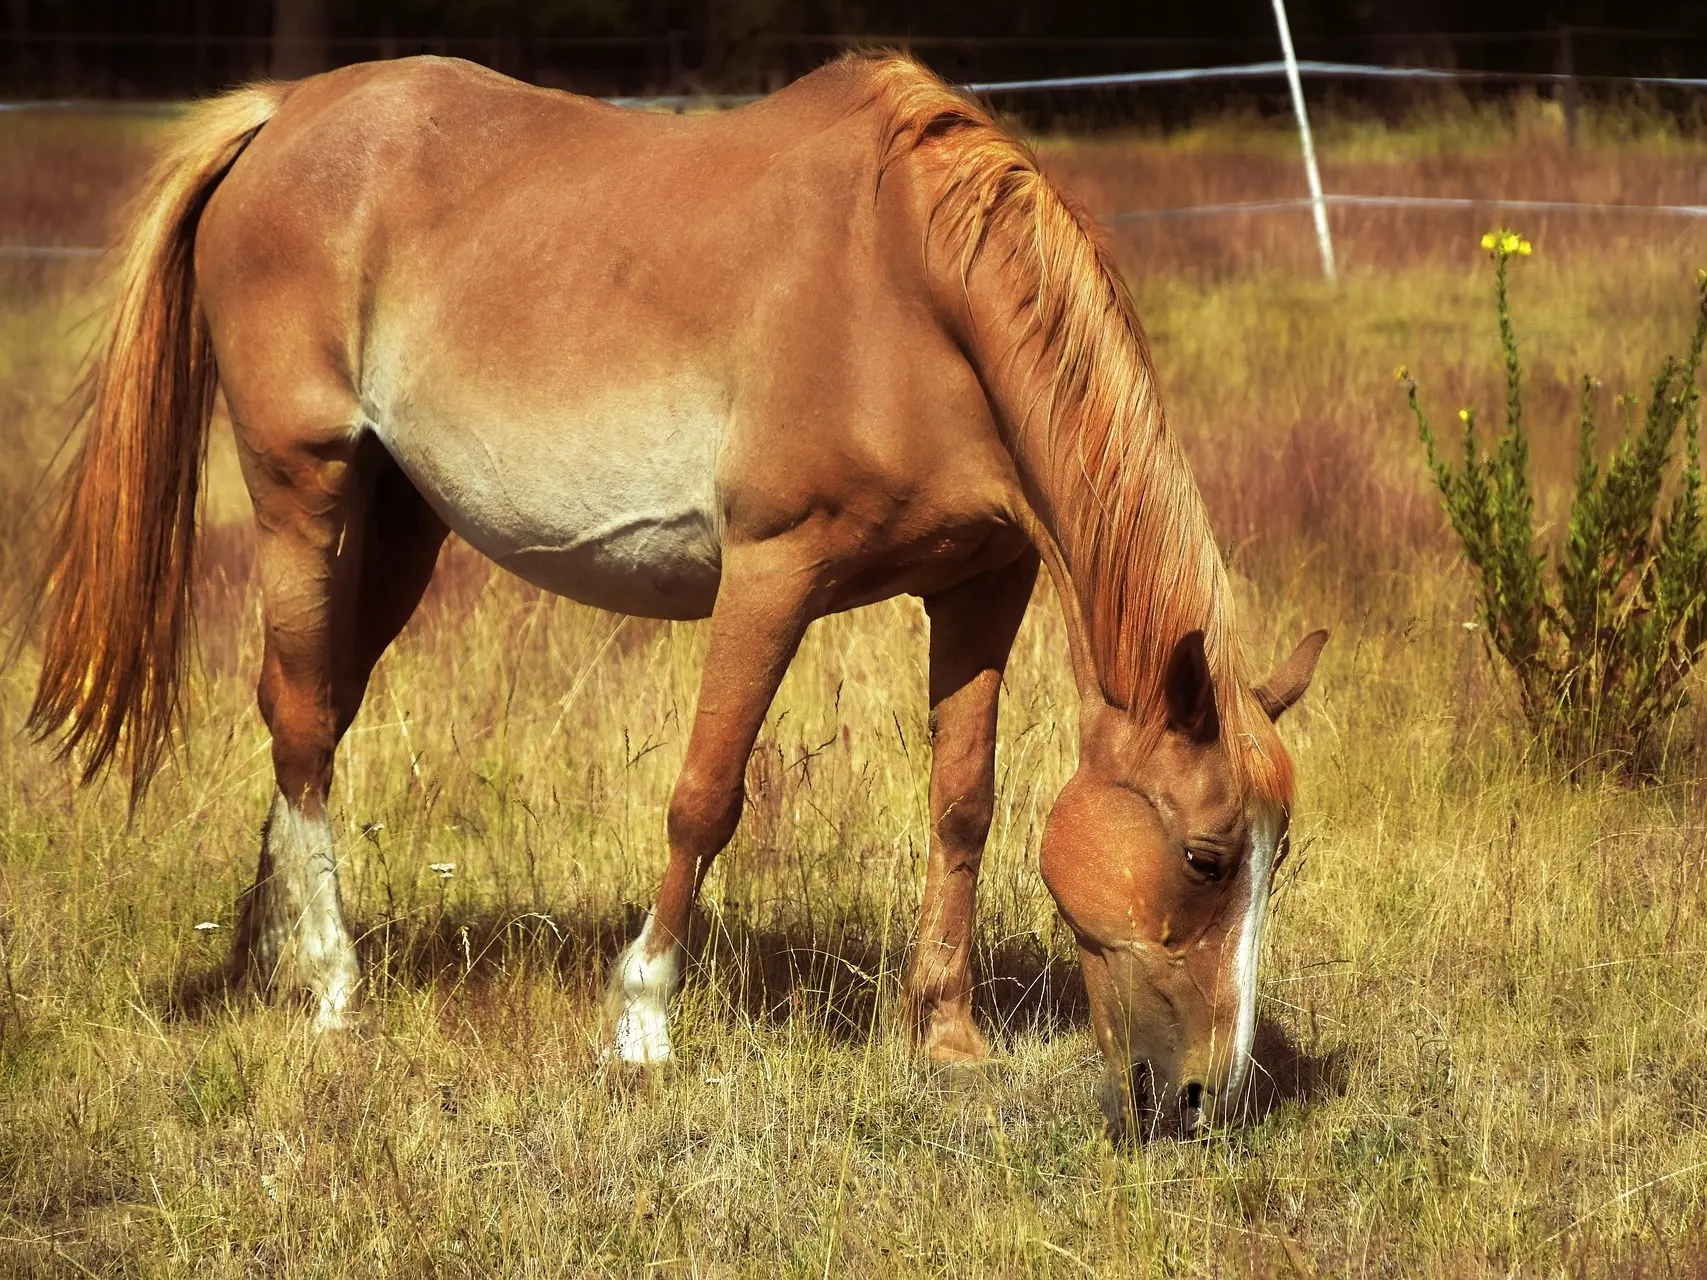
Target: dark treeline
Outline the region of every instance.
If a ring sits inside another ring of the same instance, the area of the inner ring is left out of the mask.
[[[0,0],[0,93],[151,97],[201,92],[266,74],[291,77],[347,62],[430,51],[470,57],[524,78],[599,93],[740,92],[774,87],[846,48],[864,43],[904,44],[948,75],[966,79],[1087,73],[1273,58],[1278,51],[1271,8],[1264,0],[1196,0],[1192,3],[1134,4],[1129,0],[827,0],[796,4],[763,0]],[[1707,0],[1646,0],[1642,5],[1511,0],[1498,6],[1459,0],[1292,0],[1292,23],[1302,56],[1532,72],[1700,74],[1707,70]]]

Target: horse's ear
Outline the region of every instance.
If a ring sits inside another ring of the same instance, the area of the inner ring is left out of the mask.
[[[1311,682],[1319,657],[1330,635],[1327,630],[1321,629],[1307,635],[1288,658],[1280,664],[1267,680],[1252,690],[1271,720],[1275,720],[1302,697]]]
[[[1213,682],[1205,651],[1203,631],[1194,629],[1177,642],[1170,657],[1164,679],[1164,691],[1170,727],[1186,735],[1192,742],[1204,743],[1215,740],[1220,735]]]

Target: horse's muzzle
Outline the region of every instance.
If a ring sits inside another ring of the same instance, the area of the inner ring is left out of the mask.
[[[1104,1115],[1107,1131],[1113,1141],[1147,1141],[1155,1139],[1191,1140],[1203,1136],[1205,1129],[1205,1090],[1201,1081],[1191,1080],[1178,1087],[1165,1086],[1159,1089],[1151,1064],[1140,1061],[1130,1066],[1123,1081],[1118,1075],[1106,1074],[1096,1088],[1097,1101]]]

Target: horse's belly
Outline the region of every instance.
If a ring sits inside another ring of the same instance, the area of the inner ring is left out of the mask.
[[[694,618],[710,614],[720,581],[721,545],[715,479],[719,424],[668,405],[652,405],[644,420],[631,413],[603,414],[596,426],[584,418],[535,424],[472,425],[405,421],[375,427],[386,447],[454,532],[494,561],[537,586],[600,608],[653,617]]]
[[[579,530],[558,540],[503,550],[480,547],[502,566],[537,586],[602,609],[651,617],[686,619],[709,616],[715,603],[720,577],[720,548],[710,510],[688,508],[640,510],[631,508],[599,525]]]

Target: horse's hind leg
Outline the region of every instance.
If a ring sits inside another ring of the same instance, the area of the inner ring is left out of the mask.
[[[930,621],[930,671],[932,764],[929,802],[932,823],[919,933],[905,983],[904,1002],[914,1040],[928,1057],[938,1060],[976,1059],[989,1051],[972,1018],[971,943],[977,882],[994,803],[997,712],[1003,670],[1035,582],[1038,558],[1030,551],[1010,566],[987,572],[925,601]]]
[[[264,832],[256,883],[244,901],[234,961],[240,975],[275,993],[304,989],[316,1003],[316,1027],[339,1027],[360,980],[355,949],[343,916],[328,805],[335,748],[357,712],[373,665],[412,613],[430,578],[446,529],[372,437],[350,433],[344,440],[279,445],[262,456],[246,438],[245,470],[257,511],[258,555],[265,599],[265,652],[257,699],[272,736],[277,788]]]

